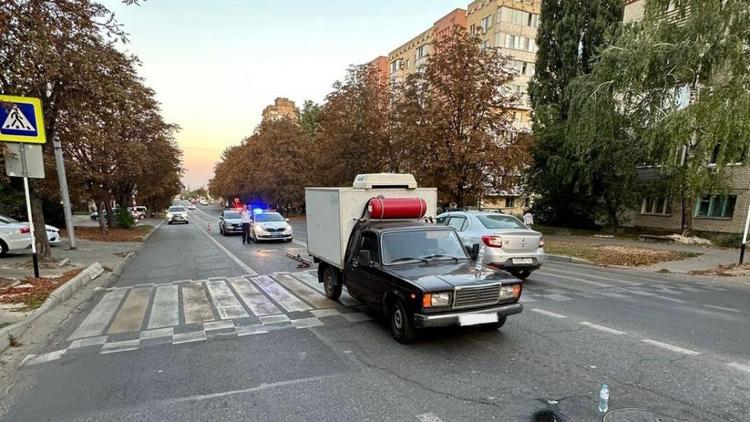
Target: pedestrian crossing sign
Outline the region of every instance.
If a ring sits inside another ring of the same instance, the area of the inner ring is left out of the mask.
[[[38,144],[42,144],[46,142],[46,137],[41,102],[39,98],[0,95],[0,142],[34,143]]]

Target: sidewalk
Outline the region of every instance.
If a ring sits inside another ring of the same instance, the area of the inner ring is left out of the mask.
[[[691,252],[701,254],[700,256],[674,261],[668,261],[646,266],[634,267],[640,270],[650,272],[668,271],[674,273],[689,273],[693,271],[711,270],[719,265],[727,265],[737,263],[739,256],[739,249],[688,245],[643,241],[627,238],[600,238],[591,236],[569,235],[545,235],[545,241],[552,243],[556,241],[583,244],[593,246],[622,246],[647,249]]]

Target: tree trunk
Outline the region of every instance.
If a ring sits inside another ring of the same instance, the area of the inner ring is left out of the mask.
[[[104,204],[103,206],[104,202],[105,201],[97,200],[96,205],[98,216],[98,220],[100,231],[103,233],[107,233],[107,227],[105,223],[104,210],[105,212]]]
[[[49,262],[53,260],[52,258],[51,249],[47,235],[45,222],[42,207],[42,202],[34,193],[32,189],[30,194],[31,202],[31,217],[34,224],[34,234],[38,258],[40,261]],[[32,185],[30,189],[34,186]]]
[[[605,193],[604,197],[605,205],[607,212],[609,221],[612,226],[613,234],[617,234],[619,226],[619,219],[617,211],[617,207],[615,203],[609,195]]]
[[[108,199],[105,203],[105,207],[107,215],[107,219],[106,223],[108,228],[111,229],[115,227],[114,225],[115,217],[112,210],[111,202],[108,197]]]
[[[683,216],[682,235],[687,237],[691,237],[695,234],[693,226],[693,205],[696,199],[684,194],[683,211]]]

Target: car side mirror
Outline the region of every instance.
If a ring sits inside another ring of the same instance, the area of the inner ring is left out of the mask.
[[[371,258],[370,251],[368,250],[360,250],[358,256],[358,264],[361,266],[365,267],[369,267],[371,264]]]
[[[476,261],[478,258],[480,247],[480,245],[478,244],[473,244],[470,250],[470,256],[472,260]]]

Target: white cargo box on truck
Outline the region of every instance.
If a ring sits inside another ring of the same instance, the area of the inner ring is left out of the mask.
[[[385,174],[366,174],[357,176],[352,187],[314,187],[305,189],[308,251],[310,255],[339,269],[343,268],[347,243],[357,220],[361,218],[368,202],[371,198],[381,196],[388,198],[423,198],[428,206],[425,217],[435,219],[437,207],[437,188],[418,188],[414,176],[407,174]]]

